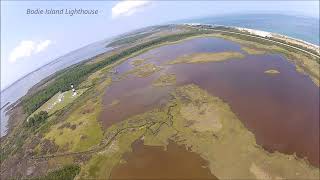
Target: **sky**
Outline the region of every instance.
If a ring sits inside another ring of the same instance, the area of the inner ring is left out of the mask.
[[[294,14],[319,18],[319,1],[131,1],[122,1],[26,1],[1,1],[1,91],[11,84],[25,75],[67,53],[94,42],[101,40],[142,27],[170,22],[175,20],[236,13],[267,12],[274,12],[286,14]],[[28,9],[36,10],[37,9],[74,9],[76,8],[98,10],[98,14],[86,15],[75,15],[71,16],[68,14],[55,15],[41,14],[27,14]]]

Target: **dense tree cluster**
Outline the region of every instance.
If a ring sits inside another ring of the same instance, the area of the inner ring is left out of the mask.
[[[29,118],[28,119],[26,123],[27,128],[28,127],[35,128],[39,127],[39,125],[46,121],[46,120],[48,117],[48,113],[45,111],[40,111],[40,112]]]
[[[77,165],[66,165],[60,169],[50,172],[45,176],[34,178],[31,179],[34,180],[49,180],[73,180],[78,173],[79,175],[80,169],[81,168]]]

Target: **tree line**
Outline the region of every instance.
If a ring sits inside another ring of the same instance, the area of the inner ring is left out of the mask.
[[[71,68],[67,71],[65,71],[58,76],[53,82],[48,85],[42,90],[34,94],[29,97],[26,97],[23,101],[23,105],[25,113],[28,115],[32,114],[36,110],[53,96],[60,91],[66,91],[71,89],[70,84],[72,84],[77,88],[78,85],[85,80],[88,75],[127,56],[128,56],[145,48],[166,42],[171,42],[176,41],[192,36],[205,33],[209,33],[209,31],[192,31],[178,34],[174,34],[162,37],[146,42],[142,43],[130,48],[126,49],[119,53],[106,58],[105,60],[92,64],[84,64],[82,63],[76,66]]]

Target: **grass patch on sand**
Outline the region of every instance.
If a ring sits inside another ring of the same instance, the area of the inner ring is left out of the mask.
[[[190,63],[198,63],[215,62],[219,62],[231,59],[241,59],[245,57],[244,55],[238,52],[233,52],[229,51],[231,52],[227,52],[209,53],[193,53],[195,54],[181,56],[169,62],[169,64]]]
[[[277,70],[273,69],[269,69],[269,70],[264,71],[264,73],[269,74],[277,74],[281,73]]]
[[[30,117],[31,117],[35,114],[39,113],[41,111],[46,111],[50,115],[59,110],[63,108],[74,101],[74,100],[82,95],[87,89],[85,88],[83,89],[79,89],[75,91],[77,91],[77,95],[73,96],[73,94],[72,90],[67,91],[62,93],[63,92],[59,92],[51,98],[44,104],[29,116]],[[58,100],[61,99],[61,101]]]
[[[153,85],[156,86],[167,86],[174,85],[176,82],[176,76],[173,74],[164,74],[166,75],[161,75],[158,79],[153,82]]]

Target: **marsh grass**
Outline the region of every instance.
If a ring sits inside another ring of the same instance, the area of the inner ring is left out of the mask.
[[[220,62],[231,59],[241,59],[245,57],[244,55],[238,52],[233,52],[229,51],[231,52],[226,52],[208,53],[194,53],[190,55],[187,55],[181,56],[169,62],[168,64],[172,64],[189,63],[199,63],[216,62]]]
[[[136,67],[133,69],[125,73],[125,75],[132,74],[133,74],[138,77],[147,77],[151,75],[156,72],[160,71],[161,69],[161,67],[154,65],[156,64],[149,63],[148,64],[144,64],[140,66]]]
[[[153,82],[153,85],[156,86],[167,86],[174,85],[176,82],[176,76],[173,74],[164,74],[162,75],[158,78],[158,79]]]
[[[266,54],[267,52],[267,51],[255,48],[249,47],[241,47],[242,50],[249,54],[254,55]]]
[[[134,66],[139,66],[145,63],[147,61],[144,59],[136,59],[134,60],[130,63]]]
[[[205,91],[194,85],[185,85],[176,89],[172,94],[172,100],[167,104],[165,108],[152,110],[142,114],[136,115],[125,120],[115,124],[108,128],[106,134],[111,134],[125,128],[125,130],[120,132],[109,146],[94,156],[81,170],[80,177],[89,178],[108,178],[112,172],[112,168],[121,162],[124,154],[132,151],[131,145],[135,140],[142,139],[145,145],[154,146],[162,146],[165,150],[169,140],[180,145],[185,145],[187,149],[198,154],[207,161],[211,172],[220,179],[252,179],[268,177],[275,179],[277,178],[292,179],[310,179],[319,177],[319,169],[312,166],[305,160],[299,158],[294,155],[286,155],[278,152],[270,153],[265,150],[257,144],[254,135],[246,128],[232,111],[230,107],[218,97],[211,96]],[[208,126],[208,121],[219,124],[217,126]],[[198,117],[199,113],[202,118]]]

